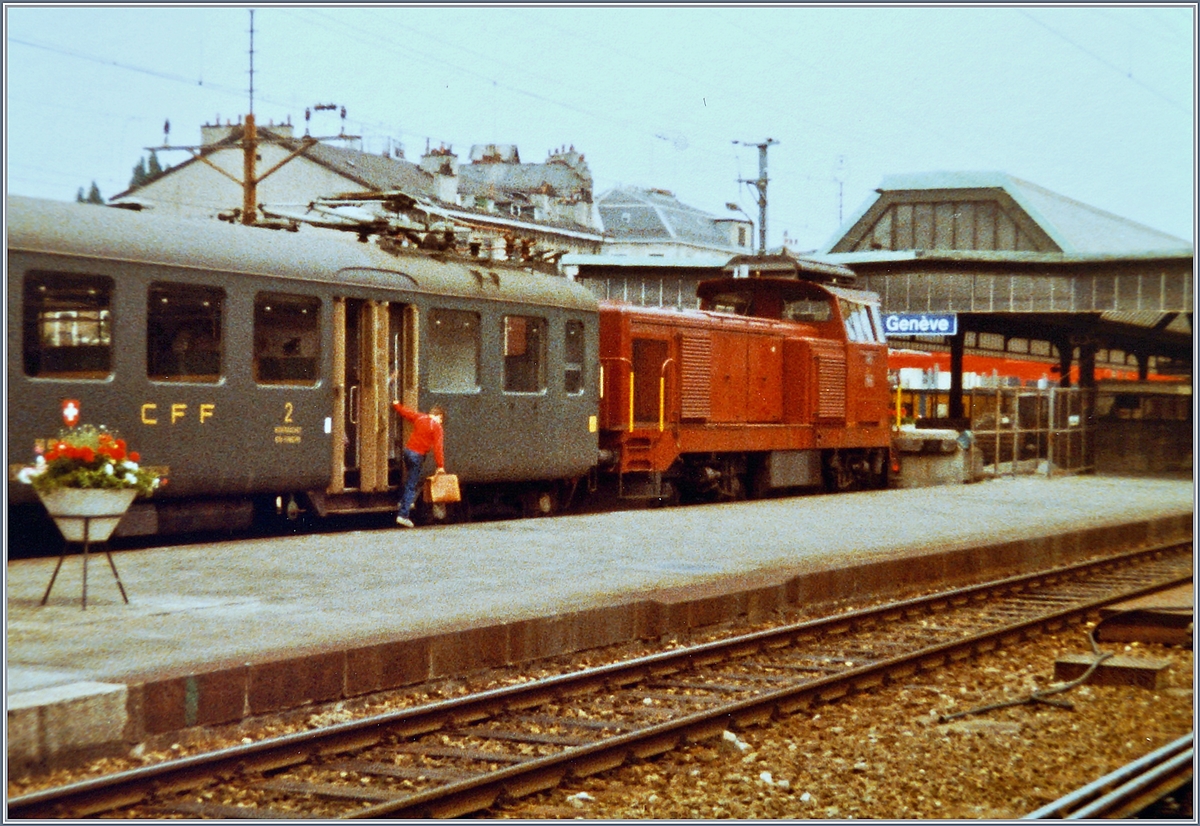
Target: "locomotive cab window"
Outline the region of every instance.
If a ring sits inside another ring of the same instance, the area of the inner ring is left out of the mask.
[[[150,379],[183,382],[217,382],[221,377],[223,289],[176,283],[157,283],[151,285],[148,296],[147,335],[147,373]]]
[[[28,376],[91,379],[103,379],[111,375],[112,355],[112,279],[107,277],[75,274],[34,272],[26,276],[24,288],[23,329],[24,370]]]
[[[504,392],[539,392],[545,390],[546,335],[547,323],[545,319],[525,316],[505,316],[503,349],[504,357]]]
[[[578,320],[567,320],[565,328],[565,347],[564,364],[565,393],[572,395],[578,395],[584,393],[584,379],[583,368],[585,357],[584,326],[583,322]]]
[[[842,299],[840,305],[849,340],[853,342],[868,343],[881,343],[885,340],[877,318],[873,316],[868,305],[855,303]]]
[[[431,311],[429,325],[429,340],[430,346],[428,384],[431,391],[453,393],[474,393],[480,389],[480,315],[476,312],[438,308]]]
[[[709,301],[707,309],[714,312],[741,315],[747,315],[750,310],[751,300],[749,295],[742,293],[722,293],[712,297]]]
[[[314,297],[271,293],[258,293],[255,300],[254,343],[254,378],[258,384],[290,384],[315,385],[319,377],[319,320],[320,300]]]
[[[789,321],[800,322],[819,323],[828,321],[831,316],[831,307],[827,300],[804,299],[798,299],[786,300],[783,307],[782,318]]]
[[[879,343],[887,343],[886,334],[878,305],[866,305],[867,313],[873,327],[875,336],[875,341]]]

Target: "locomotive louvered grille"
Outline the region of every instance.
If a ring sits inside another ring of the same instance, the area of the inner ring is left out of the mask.
[[[711,414],[710,386],[712,346],[711,338],[683,337],[681,344],[681,357],[682,361],[681,378],[681,416],[686,419],[708,419]]]
[[[846,409],[846,363],[844,353],[831,353],[817,355],[818,418],[844,418]]]

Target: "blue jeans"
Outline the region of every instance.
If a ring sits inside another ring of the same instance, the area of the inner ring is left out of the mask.
[[[405,477],[403,493],[399,506],[399,515],[408,519],[412,507],[415,502],[419,486],[421,482],[421,471],[425,456],[406,448],[403,451],[403,456],[405,471]]]

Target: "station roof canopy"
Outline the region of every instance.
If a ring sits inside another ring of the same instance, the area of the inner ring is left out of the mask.
[[[1193,248],[1189,242],[1064,196],[1002,172],[935,172],[886,176],[877,191],[879,197],[868,200],[829,244],[826,252],[836,254],[885,250],[994,250],[1057,253],[1069,255],[1144,255],[1150,253],[1192,256]]]
[[[1191,243],[1000,172],[937,172],[890,176],[816,257],[855,270],[861,286],[881,294],[883,312],[958,313],[962,329],[1011,336],[1033,336],[1058,343],[1098,339],[1100,346],[1191,361],[1194,300],[1194,249]]]

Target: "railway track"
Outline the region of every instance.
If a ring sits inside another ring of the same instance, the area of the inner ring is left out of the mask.
[[[567,777],[585,776],[721,734],[725,729],[748,726],[981,653],[1086,618],[1102,605],[1191,580],[1191,543],[1136,551],[1105,559],[947,592],[662,653],[184,759],[9,799],[10,818],[80,817],[102,813],[124,817],[285,818],[449,817],[483,811],[497,802],[555,787]]]
[[[1022,819],[1124,819],[1137,816],[1148,807],[1167,796],[1175,793],[1192,780],[1194,753],[1194,731],[1145,756],[1027,815]]]

